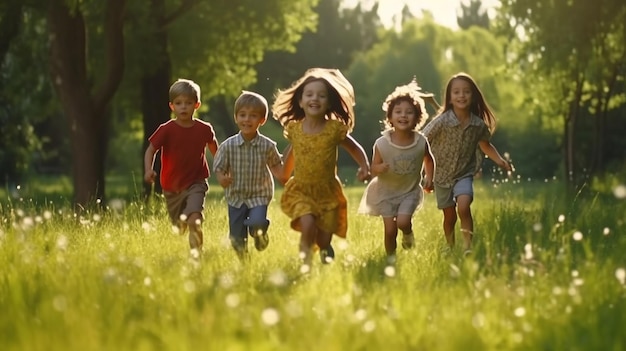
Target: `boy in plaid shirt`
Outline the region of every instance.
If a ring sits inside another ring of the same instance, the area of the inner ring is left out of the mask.
[[[234,109],[234,119],[240,131],[227,139],[220,145],[216,154],[213,165],[217,180],[225,190],[225,197],[228,204],[229,234],[232,246],[240,258],[246,258],[248,254],[247,245],[248,234],[254,238],[255,249],[262,251],[268,246],[269,240],[267,230],[270,222],[267,218],[268,206],[274,194],[274,181],[272,175],[284,184],[283,167],[282,159],[275,142],[259,132],[259,127],[266,123],[268,112],[268,105],[266,99],[259,94],[244,90],[241,95],[236,99]]]

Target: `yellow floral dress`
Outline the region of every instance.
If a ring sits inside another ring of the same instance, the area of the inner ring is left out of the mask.
[[[286,183],[281,199],[281,210],[292,219],[291,226],[294,230],[300,231],[299,218],[304,215],[311,214],[316,217],[318,227],[327,232],[345,238],[347,233],[347,202],[339,179],[337,175],[337,164],[338,146],[347,135],[347,126],[337,120],[328,120],[320,133],[314,134],[304,134],[301,121],[290,121],[285,128],[286,136],[292,145],[292,150],[295,164],[293,176]]]

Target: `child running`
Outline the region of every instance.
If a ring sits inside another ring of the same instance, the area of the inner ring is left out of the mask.
[[[412,223],[413,214],[423,203],[423,189],[429,192],[433,189],[433,176],[435,164],[427,139],[417,129],[428,117],[424,104],[424,96],[432,96],[432,94],[423,94],[415,79],[406,85],[398,86],[384,101],[382,108],[386,115],[384,120],[386,127],[381,136],[375,142],[371,165],[371,173],[373,178],[365,190],[359,208],[359,213],[382,217],[384,226],[384,246],[389,262],[395,262],[398,230],[402,231],[402,248],[407,249],[413,248],[415,242]],[[421,184],[424,171],[424,189]]]
[[[444,104],[439,115],[426,125],[423,132],[430,143],[437,167],[434,182],[438,208],[443,211],[443,230],[449,248],[454,248],[455,236],[454,232],[457,219],[457,212],[461,222],[461,231],[464,241],[463,247],[464,255],[471,254],[471,248],[474,231],[473,219],[470,206],[473,200],[473,177],[480,167],[485,154],[500,167],[510,172],[513,168],[498,152],[490,140],[492,134],[496,126],[496,120],[481,91],[472,77],[462,72],[451,77],[446,86]]]
[[[212,125],[199,119],[194,118],[194,114],[201,104],[200,99],[200,87],[193,81],[186,79],[179,79],[170,87],[169,94],[170,101],[169,105],[174,114],[175,118],[160,125],[157,129],[149,138],[150,143],[145,152],[144,159],[144,180],[149,183],[153,183],[156,175],[153,165],[156,152],[160,151],[162,165],[160,179],[170,219],[182,235],[189,226],[189,244],[193,258],[198,258],[202,250],[203,240],[202,223],[205,197],[208,190],[207,178],[210,174],[205,152],[208,148],[213,157],[216,153],[218,145]]]
[[[286,183],[281,199],[281,210],[291,218],[291,227],[301,233],[299,249],[303,264],[310,267],[314,248],[319,246],[322,263],[332,262],[335,254],[331,242],[333,234],[345,239],[347,232],[347,202],[340,181],[337,176],[337,167],[338,145],[344,147],[359,166],[357,177],[361,182],[369,178],[369,162],[362,146],[349,135],[354,126],[355,118],[353,107],[355,103],[353,87],[338,69],[311,68],[288,89],[277,92],[273,108],[273,116],[284,126],[284,134],[292,146],[285,153],[285,174],[290,175],[293,170],[293,175]]]
[[[247,241],[248,235],[253,236],[255,248],[259,251],[265,250],[269,242],[267,231],[270,223],[267,217],[268,206],[274,194],[274,182],[272,174],[283,184],[283,163],[275,142],[260,133],[258,128],[266,122],[268,114],[268,103],[264,97],[256,93],[244,90],[241,95],[236,99],[234,107],[234,116],[235,122],[239,128],[239,133],[226,139],[219,147],[214,162],[214,169],[218,182],[225,190],[225,197],[228,204],[229,234],[232,246],[239,257],[243,259],[248,257]]]

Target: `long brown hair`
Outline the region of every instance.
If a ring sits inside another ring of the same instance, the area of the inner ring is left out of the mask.
[[[444,104],[442,107],[441,113],[452,109],[453,107],[451,101],[451,86],[453,81],[457,79],[464,80],[470,84],[472,91],[472,100],[470,106],[470,112],[481,118],[485,123],[492,134],[495,131],[497,122],[494,114],[485,99],[483,94],[473,78],[468,73],[460,72],[450,78],[446,86]]]
[[[304,75],[285,90],[279,90],[275,95],[275,100],[272,106],[273,118],[280,122],[284,126],[293,120],[302,120],[305,116],[304,110],[300,107],[299,102],[302,99],[304,88],[307,84],[316,81],[321,81],[326,85],[329,95],[329,103],[330,107],[326,114],[326,119],[334,119],[343,122],[348,128],[348,132],[353,129],[355,121],[355,116],[353,107],[355,103],[354,91],[352,86],[339,70],[335,69],[313,68],[306,71]]]

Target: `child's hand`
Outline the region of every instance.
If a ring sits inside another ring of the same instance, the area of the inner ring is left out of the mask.
[[[376,174],[380,174],[389,171],[389,164],[384,162],[382,163],[372,165],[372,171]]]
[[[154,183],[156,176],[156,172],[153,170],[148,170],[150,171],[146,171],[144,177],[144,181],[149,184],[150,184]]]
[[[220,172],[216,172],[216,175],[218,182],[223,188],[227,188],[228,187],[232,184],[233,180],[230,174]]]
[[[432,181],[433,180],[428,179],[424,179],[424,183],[423,188],[426,193],[432,193],[434,189],[434,185]]]
[[[369,169],[365,168],[359,168],[357,172],[357,177],[360,182],[368,181],[371,179],[371,175],[370,174]]]

